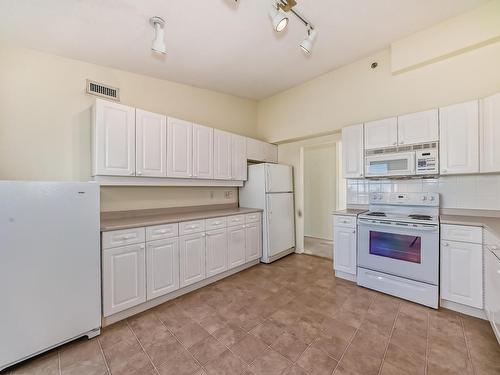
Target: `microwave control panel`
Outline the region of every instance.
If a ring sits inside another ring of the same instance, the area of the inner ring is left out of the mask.
[[[416,151],[416,175],[427,175],[438,174],[439,170],[438,161],[438,153],[437,149],[431,149],[425,150]]]

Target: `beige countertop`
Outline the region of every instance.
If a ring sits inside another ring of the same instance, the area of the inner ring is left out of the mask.
[[[367,211],[366,209],[346,209],[342,210],[338,210],[333,212],[332,214],[335,215],[355,216],[357,216],[357,215]]]
[[[441,215],[440,220],[441,224],[450,224],[461,225],[478,226],[483,227],[489,230],[496,236],[500,237],[500,217],[471,216],[455,215]]]
[[[226,207],[230,205],[221,205],[221,207],[214,206],[211,208],[197,208],[192,207],[175,210],[170,209],[158,210],[144,210],[124,211],[113,213],[101,213],[101,231],[108,231],[132,228],[150,226],[196,220],[207,219],[225,216],[230,216],[258,212],[262,212],[261,209],[238,207]]]

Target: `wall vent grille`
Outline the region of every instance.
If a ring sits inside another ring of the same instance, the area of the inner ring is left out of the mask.
[[[365,151],[365,156],[378,155],[391,154],[401,152],[406,152],[422,150],[430,150],[438,148],[438,142],[431,142],[429,143],[417,144],[413,145],[393,147],[384,148],[380,149],[373,149]]]
[[[115,101],[119,101],[119,88],[109,86],[87,79],[86,82],[86,92],[89,94],[109,99]]]

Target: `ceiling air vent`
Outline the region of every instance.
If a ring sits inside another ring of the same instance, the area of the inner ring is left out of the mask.
[[[87,79],[86,84],[86,92],[89,94],[105,98],[116,101],[119,101],[119,89],[109,86],[93,81]]]

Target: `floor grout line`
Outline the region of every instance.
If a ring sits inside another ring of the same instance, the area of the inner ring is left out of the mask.
[[[472,357],[470,350],[469,343],[467,338],[467,334],[466,334],[464,321],[462,316],[459,316],[459,317],[461,324],[462,330],[464,337],[466,349],[467,351],[468,359],[472,368],[473,375],[474,373],[475,375],[475,367],[473,362]]]
[[[153,367],[155,371],[158,375],[160,375],[160,374],[156,366],[152,360],[150,356],[145,349],[140,341],[132,327],[131,327],[129,322],[128,319],[125,319],[126,324],[127,326],[131,331],[135,338],[139,344],[143,352],[145,353]]]
[[[62,375],[61,360],[60,350],[57,351],[58,359],[58,369],[59,375]]]
[[[111,375],[111,371],[105,355],[99,338],[97,338],[97,340],[100,350],[102,356],[106,367],[107,369],[108,374]]]
[[[431,318],[430,313],[431,312],[427,311],[427,325],[426,344],[425,360],[424,375],[427,375],[428,371],[428,367],[429,349],[430,329],[430,320]]]
[[[402,304],[403,303],[399,302],[398,307],[398,309],[394,321],[386,346],[382,360],[380,365],[378,374],[380,375],[382,372],[383,365],[385,360],[392,336],[395,329],[396,324],[401,310]]]

